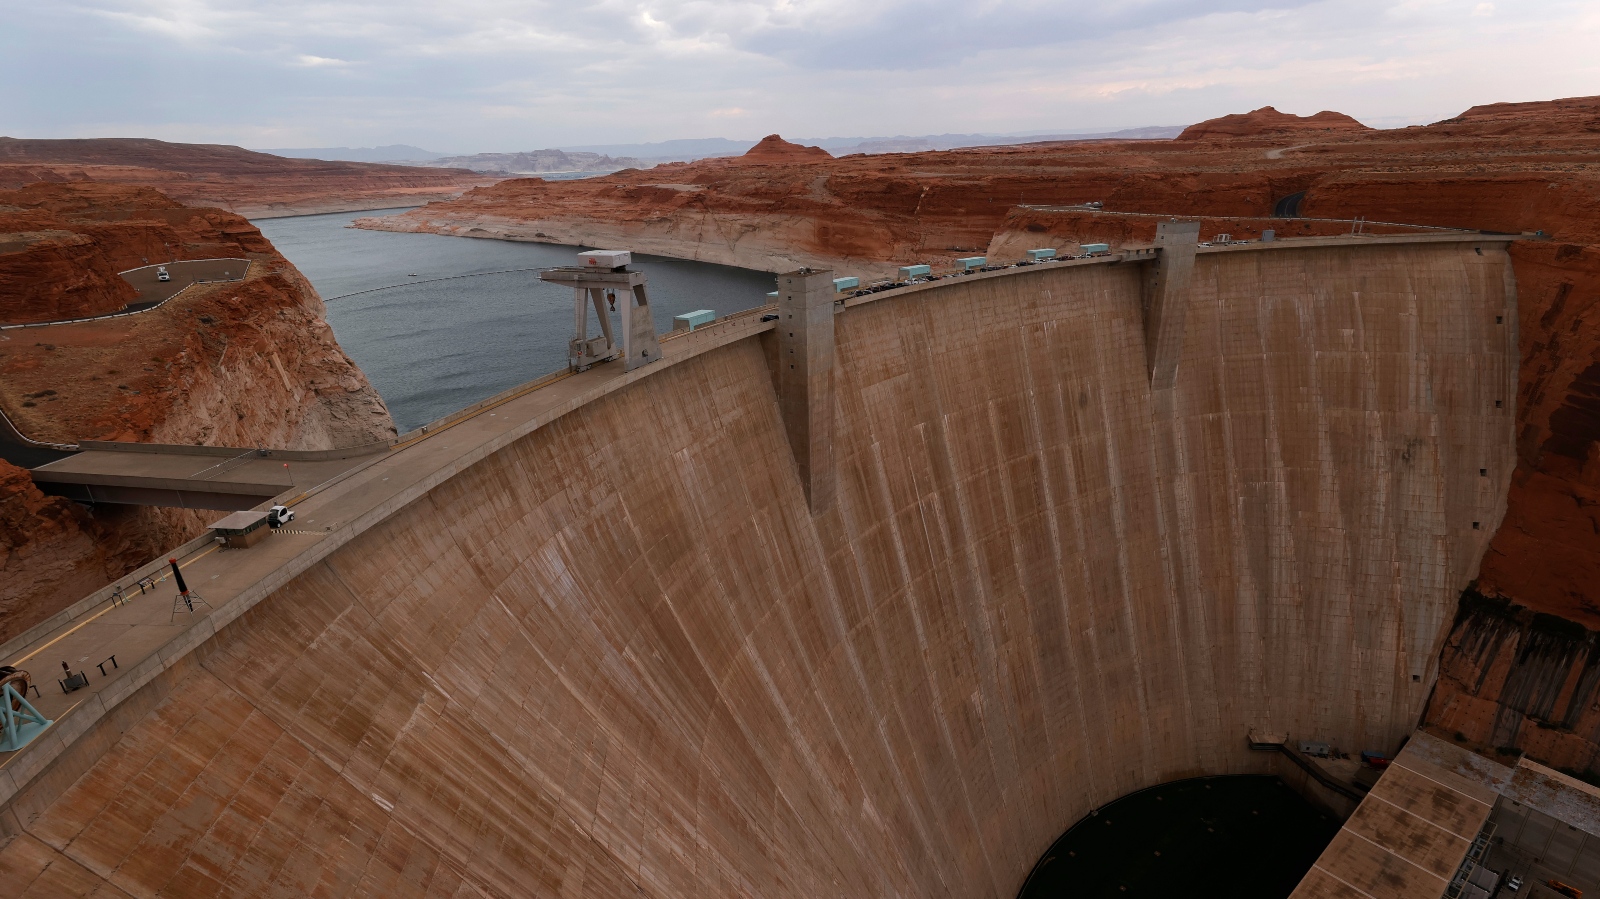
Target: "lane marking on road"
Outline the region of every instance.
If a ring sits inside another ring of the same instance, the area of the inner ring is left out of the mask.
[[[116,608],[118,604],[114,603],[32,652],[10,663],[11,667],[16,667],[36,657],[52,646]],[[178,565],[180,569],[185,568],[217,549],[219,545],[214,545],[206,550],[193,556]]]

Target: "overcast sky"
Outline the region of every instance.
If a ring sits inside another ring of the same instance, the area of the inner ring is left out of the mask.
[[[1096,0],[925,0],[598,0],[592,3],[497,0],[0,0],[0,134],[21,137],[137,136],[260,147],[368,146],[402,142],[444,152],[512,151],[567,145],[718,136],[749,140],[771,132],[810,137],[981,132],[1082,131],[1179,124],[1268,105],[1303,115],[1334,108],[1380,128],[1438,120],[1475,104],[1600,94],[1600,3],[1595,0]]]

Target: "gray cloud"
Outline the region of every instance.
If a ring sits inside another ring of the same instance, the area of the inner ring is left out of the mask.
[[[815,136],[1096,129],[1187,122],[1270,103],[1300,113],[1333,108],[1381,122],[1442,118],[1476,102],[1600,93],[1600,10],[1584,0],[1485,3],[1480,0],[1134,0],[1090,4],[1026,0],[926,0],[601,0],[587,5],[506,0],[394,0],[390,2],[222,0],[0,0],[0,133],[27,136],[139,135],[262,146],[413,144],[453,153],[717,135],[750,138],[772,131]]]

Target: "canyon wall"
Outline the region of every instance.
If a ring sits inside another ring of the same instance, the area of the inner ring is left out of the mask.
[[[118,272],[170,251],[178,258],[241,257],[251,261],[244,281],[195,285],[157,309],[114,319],[0,331],[0,408],[22,434],[35,440],[67,444],[83,439],[308,449],[357,445],[395,434],[386,407],[359,370],[339,348],[314,288],[246,220],[220,210],[185,207],[152,190],[100,184],[40,185],[0,194],[0,284],[14,285],[19,302],[5,306],[5,317],[34,318],[115,311],[126,302]],[[214,516],[204,512],[100,505],[90,514],[44,498],[14,467],[6,466],[0,502],[28,511],[1,538],[5,578],[0,584],[0,639],[9,638],[102,585],[196,535]],[[47,250],[11,237],[43,231],[60,234]],[[60,289],[56,255],[70,250],[71,289]]]
[[[129,558],[119,559],[117,550],[107,550],[105,535],[98,531],[99,521],[81,506],[66,499],[44,495],[35,487],[26,470],[0,459],[0,567],[0,639],[7,639],[105,584],[108,579],[142,563]]]
[[[1423,721],[1433,733],[1509,763],[1522,754],[1594,782],[1600,757],[1600,635],[1559,617],[1527,610],[1469,589],[1441,656],[1440,676]]]
[[[1416,725],[1455,606],[1502,514],[1514,453],[1515,296],[1503,242],[1225,249],[1198,257],[1176,388],[1151,391],[1137,265],[1042,266],[872,298],[837,316],[836,501],[813,515],[797,477],[772,383],[775,336],[747,337],[659,367],[482,456],[416,453],[355,477],[423,485],[336,543],[115,708],[5,808],[0,871],[37,892],[281,896],[1013,896],[1040,853],[1076,818],[1127,791],[1190,775],[1268,770],[1275,756],[1246,749],[1252,726],[1357,747],[1393,746]]]
[[[0,137],[0,190],[20,188],[35,183],[70,184],[103,183],[154,188],[188,205],[217,207],[252,218],[409,206],[452,197],[474,186],[490,184],[504,176],[454,169],[286,158],[233,146],[185,144],[134,138],[28,140]]]

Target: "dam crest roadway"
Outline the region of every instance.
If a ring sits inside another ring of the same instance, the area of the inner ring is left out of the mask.
[[[39,668],[116,654],[121,664],[83,690],[36,700],[55,724],[0,764],[0,866],[65,885],[124,884],[141,893],[210,881],[259,896],[316,892],[514,894],[1014,895],[1038,856],[1073,819],[1131,790],[1195,774],[1273,772],[1274,757],[1247,749],[1250,728],[1393,747],[1418,720],[1454,604],[1500,520],[1514,460],[1516,304],[1506,236],[1434,233],[1201,247],[1178,275],[1172,248],[984,272],[819,305],[812,278],[797,276],[777,309],[818,310],[793,334],[764,307],[661,340],[662,360],[630,371],[611,363],[525,385],[295,487],[296,526],[246,550],[192,542],[178,558],[211,607],[169,624],[171,588],[115,606],[105,590],[5,646],[3,662]],[[277,808],[249,835],[228,830],[236,802]],[[160,769],[162,792],[137,799],[140,772]]]

